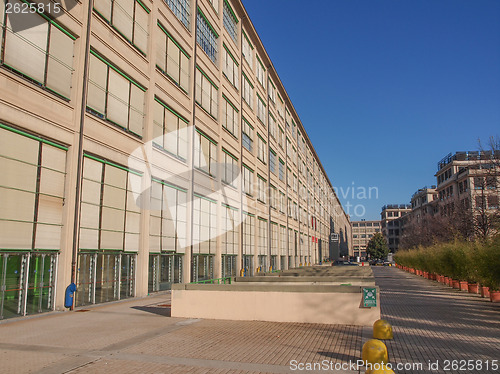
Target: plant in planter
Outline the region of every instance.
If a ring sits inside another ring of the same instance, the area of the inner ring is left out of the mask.
[[[488,287],[491,301],[500,302],[500,236],[497,237],[485,243],[482,249],[480,250],[478,258],[479,267],[479,271],[481,279],[481,283],[483,287]]]

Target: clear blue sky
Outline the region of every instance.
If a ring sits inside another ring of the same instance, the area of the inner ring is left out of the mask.
[[[435,183],[436,163],[449,152],[478,149],[477,138],[486,139],[491,135],[500,135],[500,0],[328,0],[242,0],[334,186],[339,188],[339,196],[343,204],[351,203],[351,219],[380,219],[381,206],[388,203],[409,203],[411,196],[418,188]],[[379,199],[352,199],[349,188],[354,187],[378,187]],[[363,205],[367,211],[364,217],[357,217],[353,214],[355,205]],[[344,199],[341,192],[350,193]]]

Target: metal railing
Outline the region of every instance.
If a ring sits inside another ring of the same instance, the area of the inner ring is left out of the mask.
[[[210,279],[201,281],[191,282],[191,284],[231,284],[231,277],[224,277],[222,278]]]

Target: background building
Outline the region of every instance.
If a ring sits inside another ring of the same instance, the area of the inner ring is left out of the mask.
[[[411,204],[392,204],[390,205],[386,205],[382,207],[381,218],[381,225],[382,233],[387,241],[390,252],[394,253],[398,249],[400,241],[407,218],[408,220],[407,214],[411,212]]]
[[[342,251],[352,251],[350,221],[343,208],[272,63],[240,0],[207,0],[179,0],[107,0],[75,2],[71,9],[61,8],[61,14],[5,13],[6,3],[21,7],[21,0],[0,0],[0,206],[0,318],[37,313],[63,307],[64,289],[73,281],[77,284],[76,305],[92,304],[138,296],[169,288],[171,284],[237,275],[243,268],[249,275],[258,270],[281,269],[317,262],[330,254],[331,234],[339,234]]]
[[[352,221],[353,248],[353,256],[358,257],[363,260],[367,259],[366,248],[367,245],[375,233],[381,233],[381,221],[361,221]]]
[[[412,195],[411,202],[411,218],[412,222],[419,223],[423,222],[427,217],[434,216],[438,211],[438,194],[436,191],[436,186],[434,185],[430,187],[430,188],[426,186],[421,188]]]

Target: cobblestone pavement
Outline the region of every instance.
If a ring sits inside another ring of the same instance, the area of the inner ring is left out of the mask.
[[[360,357],[362,327],[354,326],[290,323],[226,321],[169,318],[170,294],[164,294],[143,299],[138,299],[88,308],[88,312],[56,313],[35,318],[11,320],[0,324],[0,373],[169,373],[290,373],[290,361],[318,363],[327,360],[335,363],[355,361]]]
[[[382,317],[388,320],[393,326],[394,340],[386,341],[389,354],[389,360],[393,363],[423,363],[423,369],[411,368],[395,371],[401,373],[500,373],[491,367],[491,360],[500,360],[500,306],[480,297],[450,288],[435,281],[428,280],[392,267],[372,267],[377,283],[381,290],[381,307]],[[428,366],[429,361],[433,363],[439,362],[439,370],[434,370]],[[444,370],[446,360],[450,361],[449,370]],[[459,368],[452,367],[454,359]],[[458,370],[461,366],[466,370]]]
[[[312,324],[228,321],[170,318],[170,294],[160,294],[151,297],[99,305],[80,312],[58,312],[33,318],[18,318],[0,323],[0,374],[25,373],[51,374],[66,373],[128,373],[251,374],[262,373],[323,372],[317,371],[291,370],[290,361],[319,364],[324,360],[335,363],[356,362],[360,357],[361,346],[371,335],[371,327]],[[394,340],[386,342],[392,364],[424,364],[422,368],[394,370],[399,374],[446,373],[498,373],[500,370],[485,370],[486,361],[500,358],[500,306],[480,298],[404,272],[396,268],[376,267],[374,273],[381,290],[382,315],[394,325]],[[446,360],[481,360],[483,370],[442,370]],[[434,364],[438,359],[440,370],[428,369],[429,360]],[[338,374],[359,372],[334,370]]]

